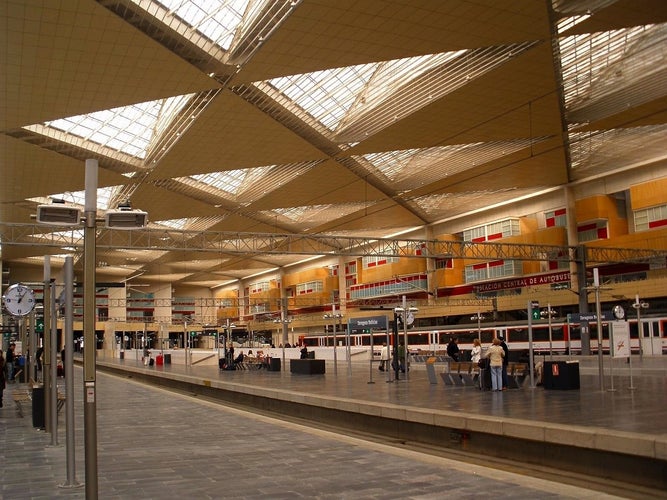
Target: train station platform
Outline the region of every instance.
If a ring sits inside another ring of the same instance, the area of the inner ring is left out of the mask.
[[[659,369],[643,370],[637,363],[631,391],[628,377],[619,371],[612,391],[599,389],[599,378],[583,371],[580,390],[546,390],[541,386],[494,392],[430,382],[427,370],[411,369],[408,380],[395,380],[365,364],[338,362],[336,374],[330,362],[324,375],[306,375],[264,370],[221,371],[215,366],[179,365],[145,366],[136,360],[98,360],[98,447],[100,498],[154,498],[181,495],[199,498],[441,498],[452,495],[470,497],[497,491],[515,498],[600,498],[602,492],[628,498],[655,498],[667,492],[667,378]],[[0,411],[5,445],[1,453],[4,466],[0,472],[0,498],[83,497],[82,488],[58,488],[66,478],[64,448],[49,446],[49,435],[33,429],[29,418],[18,418],[12,403],[12,383],[5,392],[5,406]],[[84,471],[82,416],[77,409],[77,469]],[[75,369],[75,402],[82,400],[81,369]],[[60,442],[64,442],[62,416],[59,425]],[[441,447],[451,452],[450,458],[442,457]],[[218,405],[214,400],[229,402],[233,407]],[[252,408],[250,414],[234,407]],[[300,426],[307,420],[318,425]]]

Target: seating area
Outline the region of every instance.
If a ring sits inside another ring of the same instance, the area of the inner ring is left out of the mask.
[[[448,368],[440,374],[443,381],[447,386],[474,387],[479,388],[478,377],[480,373],[480,369],[477,364],[470,361],[458,362],[450,360],[448,363]],[[523,385],[529,373],[529,369],[526,363],[509,362],[507,369],[508,383],[508,388],[513,389],[520,389]]]

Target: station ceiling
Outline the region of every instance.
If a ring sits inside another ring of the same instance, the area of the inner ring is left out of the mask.
[[[391,237],[554,188],[664,161],[667,137],[667,3],[663,0],[396,0],[162,0],[5,0],[0,8],[2,22],[0,88],[0,222],[5,229],[1,250],[4,268],[42,267],[45,252],[57,267],[70,251],[80,266],[80,248],[54,250],[34,236],[34,245],[12,245],[6,227],[32,223],[38,205],[57,199],[83,208],[85,159],[98,160],[98,216],[125,203],[149,213],[149,228],[184,235],[225,232]],[[140,275],[141,281],[210,287],[299,261],[302,255],[204,253],[185,245],[178,249],[138,249],[129,244],[127,249],[97,250],[97,280],[122,281]]]

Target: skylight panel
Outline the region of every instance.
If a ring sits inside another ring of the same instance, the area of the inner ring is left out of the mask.
[[[370,79],[378,63],[374,63],[336,69],[317,71],[313,73],[278,78],[268,81],[276,88],[305,111],[330,130],[334,130],[337,124],[354,102],[358,93]]]
[[[557,31],[559,34],[563,33],[571,28],[584,21],[590,18],[591,16],[589,13],[584,15],[580,15],[568,17],[562,19],[558,21],[557,26]]]
[[[329,204],[306,206],[300,206],[281,208],[277,208],[270,211],[260,212],[271,217],[279,216],[286,223],[296,224],[308,228],[334,220],[338,219],[362,209],[366,207],[366,203],[346,203],[344,204]]]
[[[120,188],[121,190],[121,186],[110,186],[112,187],[97,188],[97,210],[105,211],[111,208],[117,208],[115,207],[109,207],[109,202]],[[73,204],[83,208],[85,205],[85,191],[79,191],[75,192],[70,192],[48,195],[49,200],[62,200],[66,203]],[[32,198],[28,200],[38,203],[45,203],[44,198],[40,197],[38,198]]]
[[[176,16],[197,31],[227,51],[232,44],[236,31],[241,24],[248,7],[250,0],[161,0],[160,3],[169,9],[169,14]]]
[[[159,125],[160,131],[164,131],[175,115],[181,111],[192,95],[184,95],[122,107],[45,122],[46,126],[103,146],[115,151],[124,153],[140,159],[144,159]]]
[[[381,175],[404,191],[435,182],[443,178],[484,164],[506,155],[528,147],[544,138],[520,139],[508,141],[498,141],[453,145],[421,149],[413,149],[373,153],[357,157],[368,170],[375,175]]]
[[[187,224],[188,220],[187,218],[182,218],[180,219],[176,219],[164,220],[153,222],[156,224],[162,226],[168,227],[168,228],[181,230],[185,228]]]
[[[467,50],[462,50],[359,65],[277,78],[263,82],[254,82],[255,87],[266,93],[301,119],[338,142],[348,144],[360,141],[405,117],[504,63],[508,57],[515,57],[540,42],[531,41],[513,45]]]
[[[565,101],[568,109],[575,107],[577,102],[584,101],[590,98],[591,90],[602,78],[606,76],[605,71],[629,56],[630,48],[652,27],[646,26],[624,29],[605,32],[570,36],[559,39]]]

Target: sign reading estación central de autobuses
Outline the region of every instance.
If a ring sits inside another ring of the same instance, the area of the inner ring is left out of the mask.
[[[525,287],[567,282],[570,281],[570,271],[564,271],[562,272],[517,278],[516,278],[479,284],[474,286],[475,290],[478,292],[485,292]]]

